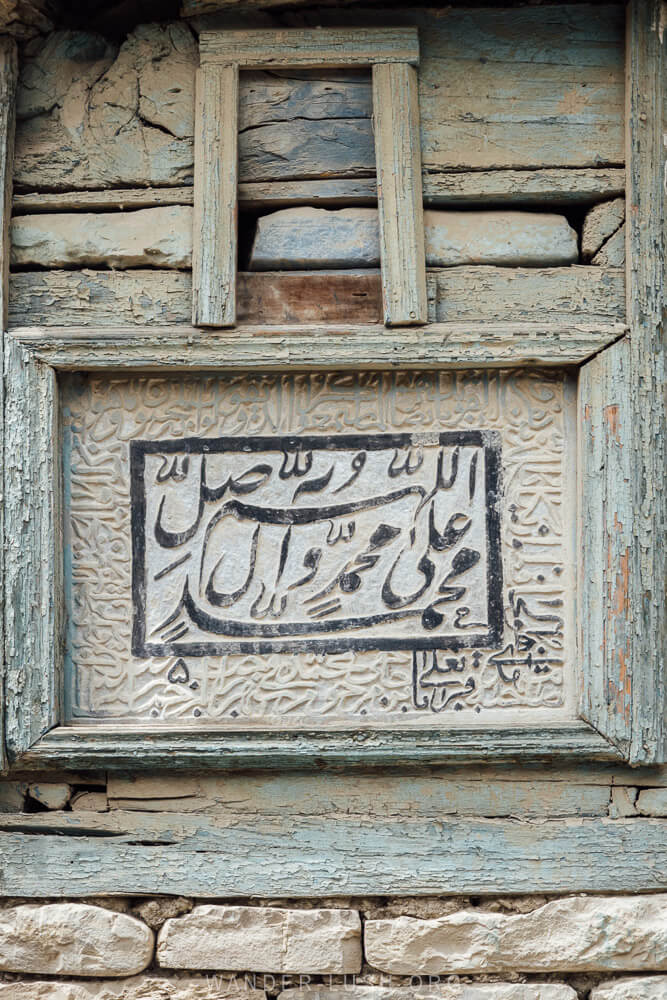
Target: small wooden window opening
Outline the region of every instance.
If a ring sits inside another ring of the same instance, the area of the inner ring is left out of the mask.
[[[419,48],[416,28],[354,30],[346,29],[227,31],[203,32],[200,37],[201,66],[197,78],[194,193],[193,285],[193,326],[230,327],[236,324],[238,140],[239,69],[371,67],[384,318],[385,326],[421,325],[427,323],[427,304],[417,71]]]

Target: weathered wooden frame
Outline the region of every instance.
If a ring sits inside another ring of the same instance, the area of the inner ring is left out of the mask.
[[[386,326],[416,325],[427,322],[427,305],[419,115],[416,66],[419,60],[417,28],[378,29],[361,31],[345,29],[204,31],[199,38],[201,66],[197,74],[193,243],[193,327],[232,327],[236,321],[238,161],[238,98],[240,69],[350,67],[371,67],[384,316]]]
[[[667,554],[660,544],[666,521],[664,482],[665,419],[657,391],[664,379],[662,272],[664,261],[663,117],[665,58],[657,0],[631,0],[628,24],[628,157],[627,161],[629,337],[608,328],[586,331],[528,325],[472,327],[446,323],[393,332],[381,326],[342,330],[300,327],[276,332],[247,327],[241,335],[168,328],[140,335],[134,330],[17,330],[6,336],[5,545],[6,738],[10,759],[26,771],[50,766],[84,768],[300,768],[329,766],[422,765],[450,762],[552,759],[615,760],[649,764],[665,760],[665,607],[661,599]],[[266,732],[178,731],[148,726],[127,734],[117,727],[62,726],[62,567],[57,372],[72,370],[205,370],[307,368],[512,366],[527,363],[580,365],[580,470],[582,539],[580,637],[581,719],[564,725],[419,731]]]

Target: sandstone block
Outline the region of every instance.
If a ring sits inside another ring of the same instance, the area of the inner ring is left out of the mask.
[[[625,224],[623,224],[603,245],[591,260],[591,264],[603,267],[623,267],[625,263]]]
[[[274,973],[331,974],[359,972],[361,967],[361,937],[360,918],[356,911],[341,909],[292,910],[272,908],[203,905],[197,907],[188,915],[167,921],[160,932],[158,940],[158,962],[162,967],[188,969],[203,968]]]
[[[170,979],[147,975],[142,975],[113,982],[74,982],[38,981],[7,983],[0,984],[0,1000],[265,1000],[265,992],[257,990],[241,990],[232,988],[215,977],[190,977],[182,979]]]
[[[281,210],[259,218],[250,261],[250,270],[378,267],[380,260],[379,223],[377,210],[372,208],[351,208],[334,211],[309,207],[301,207]]]
[[[471,264],[519,266],[558,266],[577,262],[577,235],[562,215],[511,211],[432,211],[424,212],[427,266],[444,267]],[[250,262],[250,270],[378,267],[380,262],[378,210],[370,208],[354,208],[335,210],[302,207],[277,211],[259,219]]]
[[[27,904],[0,910],[0,971],[85,976],[105,976],[120,977],[133,975],[142,971],[150,964],[153,953],[154,933],[142,922],[125,914],[85,904],[71,903],[44,904]]]
[[[636,807],[637,789],[632,787],[618,786],[611,787],[611,799],[609,805],[609,817],[615,819],[637,815]]]
[[[639,793],[636,804],[637,811],[640,815],[660,817],[667,817],[667,788],[652,788],[641,790]]]
[[[536,213],[517,211],[431,211],[424,212],[424,221],[427,265],[433,267],[457,266],[464,264],[486,264],[504,266],[558,266],[576,263],[578,258],[577,236],[564,216],[548,213]]]
[[[15,217],[11,227],[11,263],[15,266],[36,266],[50,268],[99,265],[120,269],[144,266],[171,268],[188,268],[191,264],[192,234],[192,209],[189,205],[145,209],[133,212],[40,214]]]
[[[589,260],[594,256],[604,243],[623,223],[625,216],[625,200],[622,196],[613,200],[600,203],[592,208],[586,215],[582,230],[582,256],[585,261]]]
[[[66,783],[31,783],[28,789],[28,793],[30,797],[39,802],[47,808],[54,810],[63,809],[70,799],[72,791],[71,786]]]
[[[620,897],[572,897],[550,902],[527,914],[511,915],[470,910],[431,920],[402,917],[392,920],[367,921],[365,925],[365,951],[368,964],[384,972],[409,975],[426,974],[522,971],[526,972],[667,970],[667,894],[650,896]]]
[[[591,991],[590,1000],[664,1000],[667,996],[667,976],[648,976],[644,977],[619,980],[614,982],[604,983],[596,987]]]
[[[540,983],[472,983],[443,983],[424,985],[412,985],[408,988],[364,986],[350,985],[337,987],[315,986],[298,989],[287,989],[280,994],[278,1000],[576,1000],[576,992],[566,984]]]
[[[103,792],[84,791],[79,793],[72,798],[71,803],[71,810],[76,811],[103,812],[108,811],[109,805],[107,794]]]

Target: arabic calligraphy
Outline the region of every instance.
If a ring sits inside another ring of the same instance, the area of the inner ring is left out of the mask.
[[[167,724],[260,727],[448,724],[478,715],[500,725],[508,711],[536,719],[545,711],[570,712],[574,697],[575,491],[576,381],[562,371],[489,371],[145,375],[65,375],[61,380],[64,500],[66,717],[75,720],[159,721]],[[427,496],[439,486],[431,501],[415,490],[393,503],[307,523],[252,522],[252,508],[313,510],[386,496],[416,486]],[[183,442],[211,442],[224,436],[234,441],[271,438],[271,448],[236,452],[233,461]],[[499,495],[487,494],[486,444],[460,435],[496,433],[502,467]],[[194,606],[215,620],[241,625],[243,634],[212,632],[193,621],[181,603],[186,579]],[[489,558],[498,550],[503,573],[498,619],[489,614]],[[132,444],[146,444],[140,493],[132,483]],[[488,495],[499,513],[499,546],[494,550],[485,521]],[[444,618],[429,631],[420,619],[436,595],[448,599],[434,610]],[[139,523],[144,536],[144,571],[136,575],[134,553]],[[404,438],[384,449],[367,446],[368,437]],[[142,608],[145,631],[137,646],[136,608]],[[321,448],[323,441],[346,439],[349,447]],[[233,506],[205,534],[210,520],[231,502]],[[430,562],[436,569],[430,587],[418,596],[430,573]],[[143,491],[146,506],[143,515],[134,498]],[[368,619],[382,614],[393,617],[370,625]],[[177,538],[195,527],[189,541]],[[347,628],[353,615],[364,622]],[[401,521],[388,515],[400,507]]]
[[[501,445],[495,430],[426,434],[197,438],[131,443],[134,623],[133,650],[136,656],[200,656],[243,651],[381,649],[459,649],[499,643],[502,630],[502,578],[499,510]]]

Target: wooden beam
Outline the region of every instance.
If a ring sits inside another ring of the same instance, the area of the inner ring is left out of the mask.
[[[15,97],[18,75],[17,45],[11,37],[0,37],[0,373],[4,373],[4,340],[8,318],[10,240],[9,231],[12,197],[12,175],[15,121]],[[4,713],[4,614],[0,614],[0,772],[5,768]],[[4,468],[4,374],[0,378],[0,468]],[[0,601],[4,601],[4,545],[0,545]],[[4,505],[0,502],[0,539],[4,540]]]
[[[390,326],[413,325],[428,322],[422,188],[417,74],[415,68],[405,64],[373,65],[373,101],[384,314],[385,323]]]
[[[60,720],[62,681],[56,650],[62,650],[64,641],[61,600],[63,547],[62,534],[60,460],[56,374],[52,368],[28,357],[13,337],[8,335],[5,342],[6,399],[5,408],[4,517],[6,707],[6,743],[9,754],[17,755],[29,747]]]
[[[665,255],[665,192],[663,187],[666,41],[663,36],[660,0],[631,0],[628,9],[627,85],[627,312],[631,335],[584,366],[581,376],[580,407],[582,470],[582,573],[580,582],[584,679],[583,715],[635,764],[665,761],[667,750],[665,651],[667,644],[667,626],[664,590],[667,574],[667,548],[663,545],[667,523],[667,492],[665,488],[666,420],[662,396],[665,383],[665,356],[663,306]]]
[[[239,76],[238,66],[207,65],[198,70],[195,124],[195,158],[193,248],[193,294],[192,321],[194,326],[232,327],[236,320],[238,123],[238,98]]]
[[[58,813],[0,816],[0,849],[6,862],[0,875],[2,895],[28,897],[162,894],[207,897],[305,898],[310,896],[379,895],[439,896],[444,893],[483,895],[513,893],[636,892],[666,889],[667,849],[662,820],[637,818],[627,820],[571,819],[522,822],[512,819],[452,819],[439,816],[383,818],[380,803],[368,803],[365,815],[297,817],[237,815],[231,823],[204,816],[129,813],[97,814]]]
[[[608,326],[625,321],[625,279],[623,270],[584,266],[553,268],[507,268],[487,266],[464,266],[427,272],[429,321],[477,324],[544,322],[544,302],[550,302],[549,322],[557,327],[570,323],[583,327]],[[126,271],[61,270],[20,272],[10,275],[10,327],[37,326],[86,326],[101,328],[124,326],[164,327],[189,323],[191,312],[191,273],[173,270],[130,269]],[[380,323],[383,318],[380,273],[370,270],[353,272],[240,272],[237,279],[237,318],[240,324],[288,324],[328,322],[336,324]]]
[[[281,370],[287,368],[346,370],[395,368],[462,369],[476,366],[507,367],[526,365],[577,365],[624,335],[624,325],[588,328],[571,324],[564,327],[543,324],[479,325],[436,323],[426,327],[406,327],[393,331],[379,325],[317,325],[245,326],[231,333],[203,333],[192,327],[101,329],[52,328],[16,329],[10,335],[46,364],[64,370],[132,369],[137,370]]]
[[[428,206],[509,204],[516,205],[578,205],[610,199],[624,195],[625,173],[621,168],[582,168],[576,169],[502,170],[422,174],[423,203]],[[321,207],[372,206],[378,201],[375,177],[362,178],[329,178],[304,180],[238,182],[238,201],[241,208],[279,208],[307,205]],[[193,186],[115,189],[92,191],[30,192],[14,194],[13,209],[15,214],[50,212],[125,210],[172,205],[192,205],[194,200]]]
[[[400,28],[328,29],[279,29],[204,31],[199,36],[201,64],[234,65],[247,69],[285,68],[362,67],[380,63],[404,63],[419,65],[419,46],[417,29],[413,27]]]

